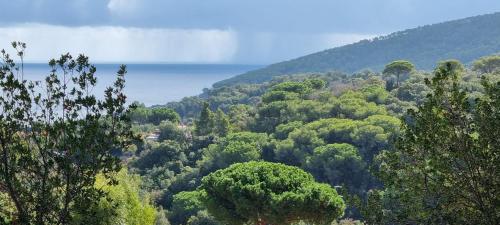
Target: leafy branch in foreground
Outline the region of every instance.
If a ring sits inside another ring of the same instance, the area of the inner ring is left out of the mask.
[[[426,102],[415,110],[410,110],[403,126],[403,133],[397,142],[395,151],[383,153],[380,157],[381,163],[381,177],[387,189],[382,194],[393,200],[389,205],[391,213],[396,215],[389,224],[499,224],[500,181],[499,177],[500,153],[500,143],[498,138],[500,134],[500,83],[492,83],[483,78],[484,95],[473,100],[466,91],[461,88],[460,78],[463,66],[455,61],[446,61],[439,64],[431,80],[427,79],[426,82],[433,92],[427,96]]]
[[[88,56],[80,55],[75,59],[69,54],[64,54],[58,60],[53,59],[49,63],[51,71],[44,81],[28,81],[24,79],[23,62],[20,66],[2,49],[0,67],[0,87],[3,91],[0,100],[0,191],[8,194],[16,209],[15,223],[24,224],[71,224],[73,214],[87,215],[87,211],[106,194],[93,186],[98,173],[106,175],[119,170],[119,160],[111,154],[112,150],[127,146],[133,138],[127,113],[130,109],[125,106],[126,97],[123,92],[126,68],[123,64],[117,73],[117,78],[112,87],[106,89],[103,98],[97,98],[92,92],[97,82],[95,66],[89,64]],[[22,61],[26,44],[14,41],[13,45]]]

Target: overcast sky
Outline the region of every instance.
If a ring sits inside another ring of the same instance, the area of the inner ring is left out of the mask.
[[[90,56],[93,62],[125,62],[216,63],[238,63],[265,64],[289,59],[333,47],[342,45],[404,29],[461,18],[500,11],[500,0],[0,0],[0,48],[7,48],[12,40],[28,42],[27,61],[43,62],[64,52],[78,53],[82,52]]]

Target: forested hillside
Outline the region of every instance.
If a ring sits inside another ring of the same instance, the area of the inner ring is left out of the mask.
[[[288,61],[277,63],[261,69],[253,71],[216,83],[214,87],[244,83],[259,83],[271,80],[273,76],[299,73],[337,71],[350,73],[368,69],[376,71],[383,69],[385,63],[400,59],[408,60],[415,64],[417,69],[428,70],[433,69],[435,62],[446,59],[457,59],[467,64],[473,60],[482,56],[500,53],[500,13],[496,13],[419,27],[398,32],[369,40],[365,40],[352,44],[323,51]]]
[[[261,84],[244,84],[208,89],[201,95],[163,106],[150,108],[140,104],[127,105],[124,93],[126,66],[119,67],[116,80],[104,93],[104,98],[99,98],[89,92],[96,84],[95,68],[83,54],[74,60],[69,53],[49,62],[53,72],[42,82],[29,82],[23,78],[22,69],[6,53],[2,53],[3,61],[0,70],[0,86],[4,91],[0,106],[3,113],[0,119],[0,224],[193,225],[262,225],[463,224],[499,224],[500,172],[500,56],[489,56],[478,59],[468,68],[455,59],[437,62],[433,71],[418,71],[410,61],[399,60],[386,63],[383,72],[297,74],[277,77]],[[12,44],[20,57],[24,54],[25,43],[16,42]]]
[[[335,73],[301,74],[281,76],[262,84],[246,84],[205,90],[203,95],[168,104],[169,108],[179,112],[181,120],[164,108],[139,108],[133,114],[136,131],[152,138],[138,144],[129,164],[130,169],[143,177],[143,187],[165,211],[170,224],[242,224],[246,223],[265,224],[261,219],[272,224],[321,224],[333,220],[333,224],[400,224],[451,221],[462,224],[468,221],[487,224],[497,221],[495,201],[498,188],[494,188],[498,157],[495,141],[497,118],[500,57],[495,56],[479,59],[469,68],[454,60],[439,62],[433,72],[418,72],[408,61],[396,61],[387,65],[383,73],[364,72],[351,74]],[[329,185],[315,184],[309,176],[280,164],[297,167],[312,176],[316,182]],[[302,182],[315,189],[304,192],[295,189]],[[476,194],[473,187],[467,186],[469,182],[484,182]],[[455,166],[454,161],[466,162],[473,171],[468,171],[459,164]],[[459,131],[453,131],[458,126],[474,126],[481,124],[482,128],[465,128]],[[426,181],[426,176],[438,176],[446,180]],[[157,121],[160,110],[164,121],[156,125],[150,121]],[[483,203],[475,200],[474,194],[481,195]],[[289,188],[292,197],[280,191]],[[483,133],[479,140],[476,135],[488,129],[490,133]],[[472,176],[476,181],[456,176]],[[441,195],[447,201],[436,202]],[[474,172],[475,168],[490,173]],[[452,151],[456,148],[463,149],[460,153]],[[486,211],[476,211],[485,206]],[[424,150],[434,152],[425,155]],[[425,185],[432,185],[432,189],[427,189]],[[447,104],[454,105],[449,110]],[[316,197],[309,196],[314,192]]]

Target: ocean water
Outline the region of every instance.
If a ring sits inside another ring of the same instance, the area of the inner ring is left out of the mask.
[[[128,98],[128,102],[138,101],[143,103],[148,106],[162,104],[173,101],[181,100],[184,97],[197,95],[201,93],[204,88],[210,88],[214,83],[248,71],[262,67],[258,65],[218,64],[128,64],[127,68],[125,93]],[[96,64],[98,81],[97,85],[93,91],[97,96],[101,96],[106,87],[112,84],[119,68],[119,64]],[[50,67],[46,64],[25,64],[24,71],[24,78],[30,80],[41,80],[50,73]]]

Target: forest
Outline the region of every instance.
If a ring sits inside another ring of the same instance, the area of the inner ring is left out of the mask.
[[[161,106],[147,107],[137,102],[128,105],[123,90],[126,86],[126,66],[119,67],[116,80],[99,99],[88,90],[97,82],[94,75],[96,70],[87,57],[66,55],[49,63],[52,72],[44,82],[24,81],[22,67],[3,51],[0,72],[0,86],[5,91],[0,100],[0,164],[0,224],[64,224],[195,225],[251,224],[266,225],[301,224],[500,224],[500,141],[500,56],[494,55],[477,59],[469,67],[456,60],[437,61],[434,70],[417,70],[412,62],[401,60],[387,62],[382,72],[363,71],[351,74],[336,72],[294,74],[276,77],[264,83],[242,84],[205,89],[201,95],[187,98]],[[18,55],[22,60],[25,44],[21,43],[13,43]]]
[[[489,14],[435,24],[428,25],[396,32],[386,35],[335,48],[329,49],[297,58],[273,64],[261,69],[249,72],[218,82],[213,86],[220,87],[230,85],[250,83],[260,83],[269,81],[275,76],[286,74],[291,74],[313,72],[326,72],[334,70],[349,73],[360,72],[367,69],[375,71],[382,71],[386,63],[401,59],[410,60],[419,70],[433,70],[436,62],[449,59],[456,59],[468,65],[476,59],[486,55],[497,54],[500,50],[500,25],[500,13]]]

